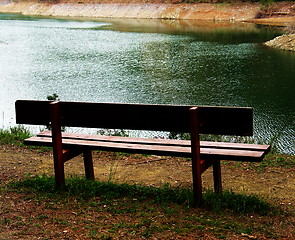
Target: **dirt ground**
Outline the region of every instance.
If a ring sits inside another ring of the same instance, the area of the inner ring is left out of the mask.
[[[107,181],[134,183],[143,185],[154,186],[163,186],[166,182],[176,187],[191,187],[191,164],[190,160],[182,158],[137,155],[119,154],[104,152],[94,152],[94,166],[96,179]],[[272,167],[269,166],[262,169],[246,163],[224,162],[222,166],[223,189],[231,189],[235,192],[250,194],[259,194],[281,204],[286,204],[294,207],[295,199],[295,175],[294,168],[289,168],[276,166]],[[31,150],[24,148],[18,148],[6,147],[0,146],[0,179],[2,184],[13,179],[22,179],[26,174],[37,175],[43,175],[41,174],[53,175],[53,166],[52,153],[48,151],[42,153],[37,150]],[[65,170],[66,176],[84,176],[83,159],[79,156],[65,164]],[[203,175],[204,188],[213,188],[213,181],[211,169],[208,169]]]
[[[224,189],[231,189],[235,192],[239,192],[248,194],[253,193],[264,196],[271,202],[287,210],[290,214],[279,216],[270,216],[233,215],[229,213],[219,215],[209,211],[205,212],[201,209],[189,209],[190,218],[200,220],[191,222],[198,225],[190,225],[185,221],[189,214],[183,210],[179,210],[174,214],[167,208],[168,214],[156,211],[155,216],[151,213],[145,213],[146,207],[138,211],[141,215],[131,214],[111,214],[107,211],[107,205],[103,205],[106,210],[98,210],[102,207],[92,207],[65,199],[66,203],[43,200],[12,191],[1,190],[8,181],[21,179],[29,173],[33,176],[42,174],[53,175],[52,152],[7,146],[0,146],[0,239],[5,240],[22,239],[20,240],[45,239],[137,239],[226,239],[230,240],[263,239],[294,239],[295,209],[295,178],[294,168],[268,166],[262,169],[254,165],[245,164],[239,165],[227,162],[222,164],[223,184]],[[168,183],[176,187],[191,187],[191,165],[190,160],[181,158],[119,154],[103,152],[94,152],[95,177],[100,180],[118,182],[137,183],[142,185],[159,186]],[[248,228],[255,229],[254,235],[234,230],[223,230],[222,233],[226,236],[215,237],[220,234],[219,225],[214,228],[214,221],[224,221],[230,224],[246,224]],[[66,163],[66,176],[84,176],[84,171],[81,156]],[[204,187],[212,188],[212,170],[207,170],[203,175]],[[154,228],[159,230],[163,226],[168,228],[164,231],[154,231],[150,237],[145,237]],[[147,224],[147,220],[154,225],[147,227],[143,225],[139,228],[135,227],[141,222]],[[184,232],[169,229],[180,227]],[[115,199],[111,204],[117,206]],[[99,204],[100,198],[93,204]],[[206,226],[197,226],[202,222]],[[188,228],[192,226],[195,230]],[[213,221],[209,218],[217,219]]]

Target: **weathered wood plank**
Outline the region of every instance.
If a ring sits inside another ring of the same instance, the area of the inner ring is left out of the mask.
[[[147,144],[154,145],[179,146],[183,146],[190,147],[191,143],[189,140],[184,140],[162,139],[140,138],[125,137],[113,136],[97,135],[78,133],[71,133],[65,132],[61,134],[63,138],[76,139],[85,139],[91,141],[104,141],[108,142],[129,143]],[[204,141],[200,141],[201,147],[205,148],[206,147],[215,148],[232,149],[257,150],[264,151],[268,153],[270,149],[270,145],[262,145],[252,144],[238,143],[222,142]],[[42,137],[52,137],[51,131],[46,130],[36,135]]]
[[[184,146],[172,146],[148,144],[132,143],[111,142],[97,141],[77,139],[63,139],[63,144],[64,148],[84,148],[96,150],[100,150],[121,152],[134,153],[164,155],[184,157],[191,157],[191,151],[190,147]],[[261,161],[264,155],[264,151],[256,151],[244,150],[215,148],[203,147],[201,145],[201,157],[204,159],[235,160],[236,161]],[[28,145],[52,146],[52,142],[51,138],[47,137],[32,137],[25,140],[25,144]]]

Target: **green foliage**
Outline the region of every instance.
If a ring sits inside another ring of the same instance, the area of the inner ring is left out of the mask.
[[[173,188],[168,184],[166,184],[160,188],[125,184],[127,183],[119,184],[109,182],[105,182],[89,180],[82,178],[73,177],[66,180],[66,187],[62,190],[56,188],[54,178],[45,175],[41,176],[37,176],[33,178],[29,177],[19,182],[10,183],[10,186],[21,191],[34,192],[46,195],[50,194],[50,197],[59,195],[59,198],[72,197],[72,196],[83,199],[100,198],[105,200],[103,201],[111,201],[115,199],[124,198],[136,199],[143,201],[149,200],[155,203],[159,203],[163,205],[171,203],[181,204],[187,207],[191,207],[193,203],[193,194],[191,190],[187,189]],[[204,206],[208,209],[215,211],[231,210],[240,213],[257,213],[263,215],[268,214],[273,208],[269,203],[255,195],[236,194],[231,191],[226,191],[222,194],[217,194],[209,190],[204,193]]]
[[[184,140],[190,140],[191,138],[189,133],[172,132],[171,132],[169,132],[168,139]]]
[[[48,95],[47,98],[47,100],[52,101],[60,101],[59,96],[55,93],[51,94],[53,95]],[[44,127],[48,130],[51,130],[52,129],[51,125],[47,125]],[[65,126],[61,126],[61,130],[63,133],[66,129],[66,128]]]
[[[99,135],[114,136],[129,137],[129,135],[126,130],[122,129],[101,129],[97,132]]]
[[[31,135],[28,129],[27,130],[24,126],[20,126],[20,125],[18,126],[9,128],[8,130],[4,130],[0,129],[0,144],[14,145],[19,146],[23,146],[23,140],[30,137]]]
[[[41,4],[42,3],[55,4],[60,3],[60,0],[40,0]]]
[[[200,140],[203,141],[208,141],[225,142],[244,143],[250,143],[248,144],[258,143],[259,141],[254,139],[253,137],[243,136],[231,136],[221,135],[205,134],[201,134],[200,136]],[[174,132],[170,132],[168,136],[168,139],[188,140],[191,138],[189,133],[182,133]]]
[[[259,0],[259,2],[265,6],[268,6],[274,2],[274,0]]]
[[[47,100],[59,101],[60,100],[57,94],[55,93],[51,94],[53,95],[48,95],[47,98]]]

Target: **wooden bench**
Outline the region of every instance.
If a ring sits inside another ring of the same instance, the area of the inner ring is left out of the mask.
[[[211,166],[213,166],[214,188],[216,192],[222,192],[220,160],[260,162],[270,150],[270,146],[264,145],[233,143],[200,141],[199,134],[208,134],[249,136],[253,134],[253,108],[193,106],[163,105],[129,104],[50,101],[18,100],[15,105],[16,109],[16,120],[17,124],[51,125],[52,131],[47,130],[25,140],[24,144],[39,146],[53,146],[53,151],[56,185],[61,186],[65,185],[64,163],[74,157],[82,153],[84,157],[85,174],[87,179],[94,179],[94,174],[91,150],[97,150],[169,156],[186,157],[192,159],[192,173],[194,198],[198,205],[202,200],[202,183],[201,174]],[[182,140],[156,139],[108,136],[61,132],[62,126],[73,127],[101,128],[112,129],[125,129],[190,133],[191,141]]]

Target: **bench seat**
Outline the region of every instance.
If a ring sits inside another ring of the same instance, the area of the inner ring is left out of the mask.
[[[191,141],[186,140],[157,139],[124,137],[73,133],[64,132],[62,135],[62,140],[64,149],[74,149],[85,148],[91,150],[113,151],[118,152],[134,153],[156,155],[186,157],[191,158]],[[250,161],[251,162],[260,162],[270,150],[270,146],[268,145],[245,144],[239,143],[200,141],[201,158],[205,160],[207,159],[214,160]],[[52,136],[51,131],[46,130],[38,134],[37,136],[26,139],[24,143],[28,145],[52,146]]]

